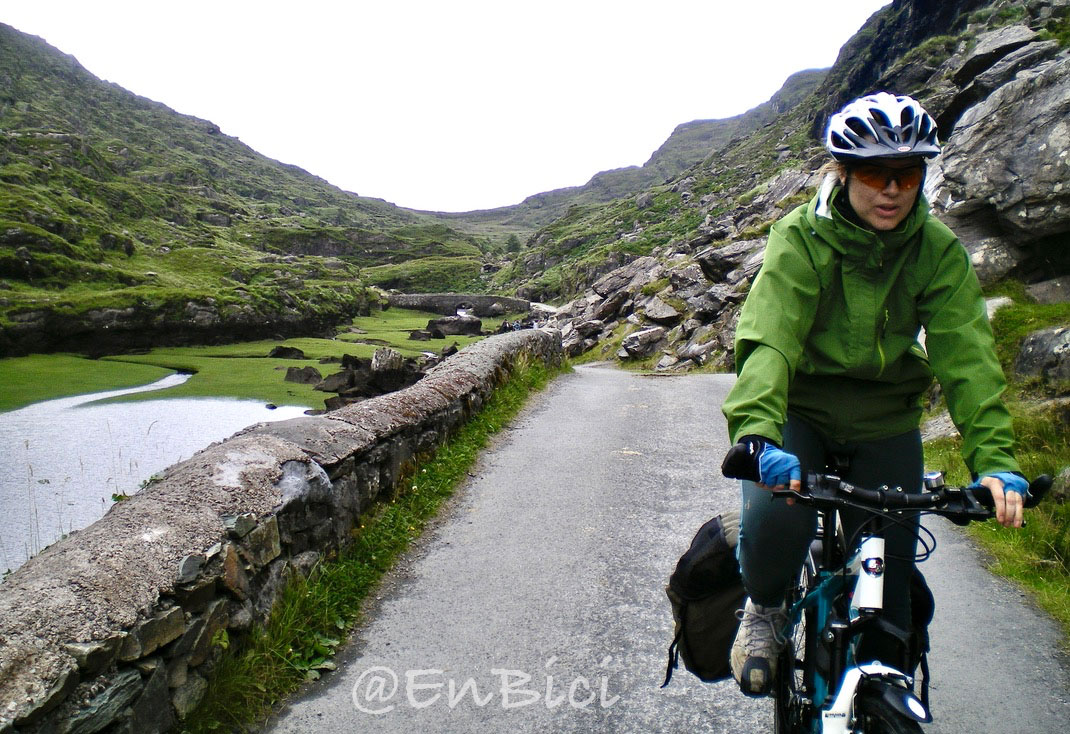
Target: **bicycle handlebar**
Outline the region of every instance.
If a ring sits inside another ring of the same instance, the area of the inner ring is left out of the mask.
[[[993,516],[993,502],[990,491],[985,487],[951,487],[943,484],[942,479],[931,475],[926,479],[927,490],[920,493],[907,493],[900,488],[894,489],[884,488],[873,490],[853,486],[834,475],[809,472],[801,491],[773,490],[773,496],[793,499],[800,503],[820,509],[838,509],[842,507],[861,507],[877,512],[920,510],[947,517],[954,522],[965,524],[974,520],[986,520]],[[1025,497],[1024,507],[1034,507],[1046,495],[1052,484],[1051,476],[1043,475],[1033,480]]]

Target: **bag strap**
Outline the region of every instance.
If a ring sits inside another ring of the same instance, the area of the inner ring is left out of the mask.
[[[668,659],[665,678],[660,688],[664,688],[668,686],[672,678],[674,670],[678,667],[679,651],[679,646],[682,636],[687,613],[688,605],[687,600],[681,604],[680,613],[680,621],[676,626],[676,630],[668,651]]]
[[[928,711],[930,707],[929,698],[929,685],[930,679],[929,668],[927,660],[927,654],[923,652],[920,661],[920,665],[923,677],[923,683],[921,689],[921,700],[926,709]]]

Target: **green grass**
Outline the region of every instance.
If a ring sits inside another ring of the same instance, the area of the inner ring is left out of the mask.
[[[70,354],[34,355],[0,360],[0,411],[14,410],[38,401],[137,386],[153,382],[171,374],[171,370],[152,365],[119,363],[105,360],[93,360]]]
[[[262,342],[263,349],[258,357],[229,357],[211,353],[211,348],[200,347],[156,349],[144,355],[130,355],[106,358],[117,362],[163,366],[195,374],[183,384],[165,390],[122,396],[115,401],[127,401],[198,397],[226,397],[257,400],[267,403],[323,409],[324,399],[332,394],[313,390],[311,386],[283,381],[287,367],[315,366],[325,376],[339,370],[340,365],[321,365],[315,360],[296,360],[270,359],[265,357],[276,342]]]
[[[988,288],[985,295],[1010,297],[1014,303],[997,311],[993,319],[997,352],[1004,370],[1011,379],[1006,399],[1013,416],[1016,441],[1015,454],[1023,471],[1030,479],[1044,473],[1055,477],[1070,464],[1070,415],[1064,407],[1037,408],[1037,398],[1064,395],[1066,385],[1046,382],[1038,378],[1015,378],[1013,365],[1024,337],[1037,330],[1070,324],[1070,304],[1035,304],[1028,296],[1023,285],[1016,281],[1007,281]],[[992,570],[1016,581],[1031,593],[1039,604],[1057,619],[1070,639],[1070,502],[1053,498],[1026,512],[1027,526],[1021,529],[1003,528],[994,521],[971,525],[967,531],[994,557]],[[957,438],[934,441],[926,445],[926,464],[929,469],[944,471],[952,483],[964,484],[970,479],[960,455],[961,441]]]
[[[158,348],[143,354],[112,355],[94,361],[73,355],[38,355],[0,360],[0,410],[12,410],[42,400],[147,384],[178,370],[195,373],[187,382],[169,389],[115,398],[120,401],[197,397],[227,397],[258,400],[267,403],[322,409],[328,393],[313,390],[311,386],[283,381],[287,367],[314,366],[325,377],[341,369],[336,363],[320,364],[319,359],[330,358],[340,359],[344,354],[369,359],[379,347],[390,346],[408,357],[417,357],[426,351],[438,352],[455,343],[460,349],[483,338],[476,336],[455,336],[424,342],[407,339],[411,330],[425,328],[429,319],[438,318],[438,314],[408,309],[393,308],[353,320],[352,327],[366,333],[350,332],[346,326],[335,339],[311,338],[254,341],[215,346]],[[279,345],[301,348],[308,360],[271,359],[266,356]],[[495,331],[506,317],[483,319],[483,331]]]
[[[419,463],[400,483],[398,494],[354,528],[353,542],[335,558],[319,563],[307,578],[297,577],[283,594],[266,626],[256,628],[238,643],[221,635],[217,641],[225,648],[215,670],[204,701],[185,723],[183,730],[192,734],[216,731],[240,731],[269,714],[273,706],[305,682],[334,667],[330,659],[342,639],[360,620],[363,601],[464,478],[490,436],[498,432],[517,414],[531,393],[544,387],[557,372],[539,363],[520,364],[508,381],[494,392],[482,411],[457,432],[433,457]]]
[[[992,570],[1016,581],[1031,592],[1039,605],[1050,613],[1062,626],[1065,635],[1070,639],[1070,503],[1051,499],[1026,512],[1026,527],[1019,529],[1004,528],[993,521],[971,524],[968,531],[995,559]],[[1017,439],[1016,454],[1024,473],[1031,478],[1044,474],[1055,476],[1070,463],[1070,445],[1065,418],[1049,411],[1039,413],[1027,411],[1019,405],[1013,405],[1015,434]],[[945,471],[950,484],[963,484],[969,481],[968,473],[959,453],[961,442],[956,438],[933,441],[926,445],[926,465],[928,469]]]

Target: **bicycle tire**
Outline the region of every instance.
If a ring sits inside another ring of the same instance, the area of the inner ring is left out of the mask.
[[[866,734],[922,734],[923,730],[918,722],[906,717],[881,697],[862,693],[856,698],[855,709],[857,725],[856,731]]]
[[[774,734],[799,734],[810,731],[808,707],[802,695],[808,677],[812,677],[813,657],[812,651],[817,642],[813,610],[807,610],[792,631],[786,646],[779,656],[776,674],[773,681],[774,709]],[[793,602],[802,597],[813,586],[821,554],[821,540],[814,540],[801,570],[798,583],[789,597],[789,602]]]

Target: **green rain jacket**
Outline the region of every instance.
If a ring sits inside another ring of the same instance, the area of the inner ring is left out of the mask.
[[[1000,397],[1007,386],[997,357],[980,287],[966,250],[947,227],[930,215],[928,204],[920,194],[916,208],[894,231],[878,233],[858,226],[843,217],[832,203],[841,187],[831,176],[814,199],[785,216],[771,230],[762,266],[743,307],[736,332],[735,354],[738,379],[723,406],[733,442],[746,435],[759,435],[782,444],[782,429],[788,412],[803,418],[837,441],[883,439],[918,428],[922,416],[921,398],[935,375],[944,390],[952,419],[963,437],[962,453],[969,470],[978,474],[1020,470],[1014,458],[1011,419]],[[918,342],[920,327],[925,327],[926,348]]]

